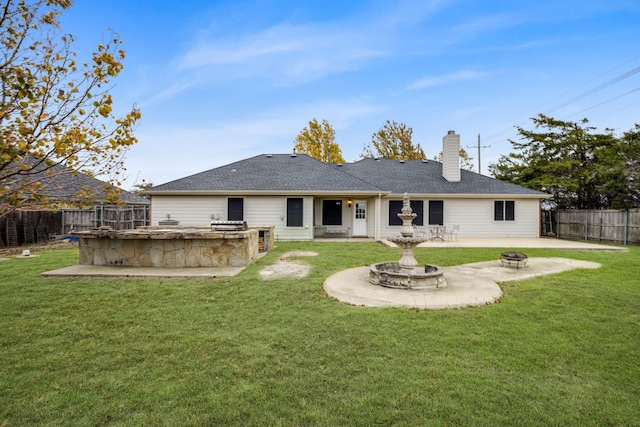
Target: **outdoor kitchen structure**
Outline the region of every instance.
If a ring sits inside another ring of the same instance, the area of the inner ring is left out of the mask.
[[[144,267],[167,267],[171,268],[192,267],[242,267],[250,265],[258,258],[260,248],[272,247],[268,236],[274,234],[268,230],[248,229],[245,222],[242,226],[235,227],[231,224],[212,224],[211,228],[199,227],[182,228],[150,227],[133,230],[114,230],[102,228],[71,233],[79,239],[80,265],[102,265]],[[261,246],[260,238],[264,239]],[[263,243],[266,235],[267,242]]]

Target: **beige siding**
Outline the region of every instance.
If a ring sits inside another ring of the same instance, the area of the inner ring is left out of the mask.
[[[227,196],[152,196],[151,225],[158,225],[159,221],[166,220],[168,214],[172,220],[179,220],[179,226],[208,226],[212,220],[227,220]],[[244,219],[250,227],[259,226],[275,226],[274,233],[276,239],[287,240],[309,240],[313,238],[313,197],[304,197],[304,227],[286,227],[286,197],[280,196],[246,196],[244,200]]]
[[[539,237],[539,201],[534,199],[518,199],[507,197],[498,197],[494,199],[462,199],[444,200],[444,215],[445,225],[450,226],[457,224],[461,225],[459,237],[497,237],[512,238],[516,237],[531,238]],[[515,200],[515,221],[494,221],[494,200]]]
[[[459,237],[539,237],[539,202],[535,199],[518,199],[506,197],[498,197],[494,199],[444,199],[435,197],[430,200],[444,200],[444,223],[447,228],[459,223],[460,227]],[[313,240],[314,225],[322,225],[322,199],[304,196],[304,227],[286,227],[286,196],[246,196],[244,203],[244,217],[249,226],[274,226],[275,238],[281,240]],[[179,226],[208,226],[212,219],[227,220],[227,196],[152,196],[151,225],[157,225],[169,215],[171,219],[179,221]],[[494,221],[494,200],[515,200],[515,221]],[[383,198],[380,207],[380,239],[399,233],[401,226],[388,226],[388,198]],[[368,237],[374,237],[376,218],[375,212],[376,198],[369,198],[367,202],[368,221],[367,231]],[[332,228],[352,229],[353,207],[349,209],[346,197],[343,201],[343,224]],[[428,197],[424,200],[425,227],[428,221]],[[340,199],[340,197],[327,197],[327,199]],[[399,196],[391,200],[400,200]],[[287,197],[298,197],[294,195]]]
[[[167,219],[170,214],[170,219],[178,221],[180,226],[209,226],[213,215],[215,219],[225,220],[227,213],[226,197],[204,196],[153,196],[151,206],[151,225],[157,226],[159,222]]]
[[[525,199],[517,199],[509,197],[498,197],[494,199],[444,199],[435,197],[430,199],[411,199],[415,200],[424,200],[424,227],[428,227],[428,200],[443,200],[444,216],[444,225],[449,228],[456,224],[460,226],[459,237],[477,238],[482,237],[539,237],[539,200]],[[494,200],[515,200],[515,221],[494,221]],[[399,200],[399,198],[382,199],[381,216],[381,237],[399,234],[401,226],[389,226],[389,200]]]

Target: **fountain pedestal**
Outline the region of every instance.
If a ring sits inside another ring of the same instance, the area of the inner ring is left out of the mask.
[[[401,235],[390,236],[386,239],[402,248],[402,258],[397,262],[386,262],[371,265],[369,279],[370,283],[386,287],[417,290],[441,288],[447,285],[442,270],[439,266],[427,264],[423,270],[417,267],[417,261],[414,255],[414,248],[427,239],[427,238],[415,236],[412,223],[417,215],[411,210],[409,196],[406,192],[403,198],[403,207],[398,216],[403,222]]]

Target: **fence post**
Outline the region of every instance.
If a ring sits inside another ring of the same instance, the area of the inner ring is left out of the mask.
[[[585,209],[585,231],[584,229],[585,237],[585,241],[588,241],[588,225],[589,227],[588,218],[588,209]]]
[[[628,237],[628,230],[629,214],[629,210],[628,207],[625,211],[625,215],[624,234],[624,243],[625,247],[627,245]]]
[[[598,241],[602,241],[602,235],[603,219],[604,218],[600,217],[599,226],[599,237]]]

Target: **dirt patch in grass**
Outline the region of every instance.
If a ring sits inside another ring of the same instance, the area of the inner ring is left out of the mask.
[[[286,253],[279,258],[275,263],[264,268],[260,271],[260,275],[264,280],[286,277],[295,277],[300,278],[308,275],[310,268],[307,264],[291,259],[293,258],[302,257],[317,256],[319,253],[308,251],[292,251]]]

